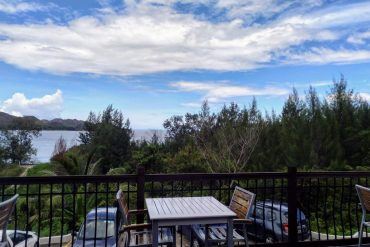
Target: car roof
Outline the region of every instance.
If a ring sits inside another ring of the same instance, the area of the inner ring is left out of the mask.
[[[86,217],[87,220],[93,220],[96,218],[95,216],[97,213],[97,219],[106,219],[106,216],[108,212],[108,218],[109,220],[113,220],[116,218],[117,212],[117,208],[115,207],[107,207],[109,208],[103,207],[98,207],[98,208],[90,210]]]

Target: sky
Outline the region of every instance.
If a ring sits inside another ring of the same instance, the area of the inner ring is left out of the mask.
[[[33,115],[41,119],[64,118],[86,119],[90,111],[100,112],[110,104],[122,111],[125,117],[130,119],[131,126],[136,129],[161,129],[164,120],[172,116],[199,111],[202,101],[207,100],[214,112],[230,102],[248,106],[254,96],[261,111],[280,110],[294,86],[302,96],[311,84],[323,98],[330,89],[333,79],[339,79],[342,73],[351,87],[366,100],[370,100],[370,1],[320,0],[148,0],[88,0],[84,1],[66,0],[54,1],[32,0],[0,0],[0,110],[18,116]]]

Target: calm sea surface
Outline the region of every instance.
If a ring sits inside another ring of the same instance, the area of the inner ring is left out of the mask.
[[[33,140],[33,145],[37,150],[37,155],[32,158],[35,163],[40,162],[48,162],[53,152],[56,141],[62,136],[66,141],[68,147],[79,144],[79,131],[41,131],[41,136]],[[163,139],[164,131],[162,130],[134,130],[134,140],[140,140],[145,139],[147,140],[151,138],[155,131],[159,135],[160,139]]]
[[[79,140],[79,131],[42,131],[40,137],[34,139],[33,141],[33,145],[37,150],[37,155],[32,159],[36,162],[48,162],[54,150],[54,147],[57,140],[62,136],[66,141],[68,147],[70,147],[79,143],[78,138]]]

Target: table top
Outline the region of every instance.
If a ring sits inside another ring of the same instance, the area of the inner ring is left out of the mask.
[[[151,220],[159,220],[182,219],[212,218],[225,218],[236,217],[236,214],[223,204],[213,197],[208,196],[206,197],[186,197],[164,198],[147,198],[146,203],[148,210],[149,216]]]

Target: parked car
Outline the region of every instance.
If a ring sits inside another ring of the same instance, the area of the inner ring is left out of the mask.
[[[10,247],[32,247],[37,246],[38,237],[37,236],[34,232],[28,231],[29,232],[18,230],[16,231],[12,230],[6,230],[8,241]],[[2,235],[2,231],[0,231],[0,236]],[[27,241],[27,246],[26,243],[26,239]]]
[[[116,247],[116,238],[120,224],[117,208],[113,207],[108,207],[108,212],[105,206],[101,208],[93,209],[87,214],[85,223],[81,225],[74,242],[74,247],[79,247],[86,246],[84,247],[95,246],[101,246]],[[104,244],[107,243],[107,245]]]
[[[288,207],[286,203],[275,202],[269,201],[263,202],[257,202],[255,207],[252,208],[249,218],[254,222],[247,227],[247,233],[252,236],[256,239],[268,243],[272,243],[276,242],[285,241],[288,239]],[[297,217],[298,239],[302,240],[309,239],[308,220],[304,214],[300,209],[297,209]]]

